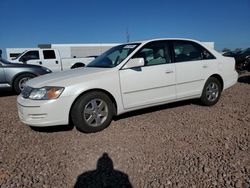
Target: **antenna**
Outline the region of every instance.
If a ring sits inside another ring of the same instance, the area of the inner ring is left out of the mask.
[[[130,42],[130,35],[128,30],[128,26],[126,29],[126,42]]]

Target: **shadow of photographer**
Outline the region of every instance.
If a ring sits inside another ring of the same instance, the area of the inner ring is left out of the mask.
[[[107,153],[105,153],[98,159],[97,163],[97,167],[96,170],[84,172],[83,174],[79,175],[76,182],[74,186],[74,188],[101,188],[105,187],[114,188],[120,187],[121,188],[132,188],[128,175],[120,171],[114,169],[113,162],[111,158],[109,157]]]

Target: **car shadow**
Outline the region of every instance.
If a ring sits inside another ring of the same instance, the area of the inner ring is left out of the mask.
[[[34,127],[30,126],[30,128],[34,131],[44,133],[51,133],[60,132],[64,132],[73,130],[74,127],[73,124],[68,124],[70,125],[59,125],[55,126],[43,127]]]
[[[128,112],[127,113],[116,116],[113,117],[113,120],[116,121],[130,117],[137,116],[144,114],[146,114],[162,110],[167,109],[175,108],[181,106],[189,105],[191,104],[200,105],[199,102],[199,100],[195,99],[191,99],[193,100],[189,100],[171,103],[163,105],[152,107],[150,107],[139,110]],[[33,131],[47,133],[61,132],[70,131],[74,129],[74,126],[72,122],[71,121],[69,125],[61,125],[45,127],[34,127],[30,126],[30,127]]]
[[[113,161],[112,160],[107,153],[103,153],[103,155],[99,158],[97,162],[96,169],[94,170],[85,172],[78,176],[77,180],[74,186],[74,188],[86,188],[90,187],[97,188],[107,187],[112,188],[116,188],[120,187],[125,188],[132,188],[132,184],[130,183],[128,175],[120,171],[114,169]]]
[[[250,75],[245,75],[247,76],[242,76],[238,78],[238,82],[243,83],[250,84]]]
[[[0,92],[0,97],[14,96],[18,96],[17,95],[14,91],[6,89],[1,89]]]
[[[201,105],[198,99],[191,99],[189,100],[188,100],[177,102],[170,103],[162,105],[151,107],[146,108],[138,110],[125,113],[114,117],[113,120],[116,121],[122,119],[128,118],[130,117],[137,116],[154,112],[161,111],[161,110],[175,108],[180,106],[191,105],[189,104]]]

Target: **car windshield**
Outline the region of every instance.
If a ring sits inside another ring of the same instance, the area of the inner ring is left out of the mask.
[[[112,68],[118,65],[134,51],[139,45],[139,43],[133,43],[131,44],[127,44],[116,46],[107,51],[88,64],[87,67],[95,67],[108,68]]]

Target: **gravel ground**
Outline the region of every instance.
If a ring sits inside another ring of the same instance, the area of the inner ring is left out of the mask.
[[[93,134],[82,134],[75,129],[63,127],[56,127],[34,131],[19,121],[16,109],[16,96],[7,92],[1,93],[0,103],[0,187],[37,187],[99,187],[101,183],[107,187],[216,187],[225,187],[250,188],[250,74],[245,74],[240,78],[240,82],[223,93],[220,101],[213,107],[200,106],[196,101],[186,101],[129,113],[116,118],[108,128],[101,132]]]

